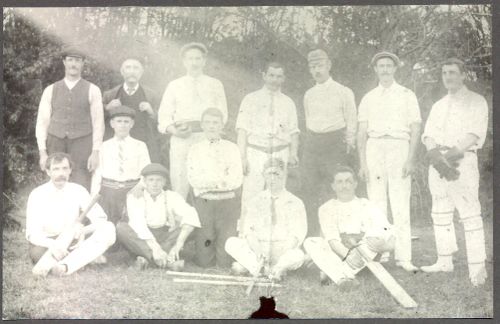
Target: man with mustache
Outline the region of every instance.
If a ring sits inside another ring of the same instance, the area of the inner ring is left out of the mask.
[[[358,150],[360,162],[359,176],[367,182],[368,195],[370,200],[378,205],[381,210],[387,215],[388,199],[391,207],[391,212],[396,235],[395,250],[395,256],[396,264],[407,271],[419,270],[412,263],[410,209],[411,177],[415,169],[415,155],[418,145],[421,121],[419,105],[415,94],[410,90],[398,84],[394,78],[397,69],[400,65],[400,60],[395,54],[388,52],[380,52],[373,56],[371,63],[379,80],[379,85],[364,96],[359,106],[359,113]],[[388,255],[385,255],[383,261],[387,261]]]
[[[356,122],[356,106],[352,90],[333,80],[330,74],[332,64],[326,52],[321,49],[315,49],[308,54],[309,70],[316,84],[304,94],[304,106],[307,131],[305,137],[301,166],[302,190],[302,196],[307,209],[309,235],[319,235],[319,226],[317,212],[320,205],[328,199],[330,190],[328,182],[328,167],[347,163],[347,154],[354,150],[357,123]]]
[[[115,108],[122,106],[128,106],[136,111],[133,128],[129,132],[131,137],[146,143],[152,162],[161,162],[160,151],[158,140],[159,134],[156,127],[157,113],[159,101],[155,93],[150,89],[139,83],[144,72],[144,68],[141,59],[137,57],[128,57],[121,65],[120,72],[125,82],[103,93],[103,103],[105,108],[106,126],[104,137],[105,140],[113,137],[114,133],[109,124],[110,112]]]
[[[99,205],[95,204],[87,215],[91,225],[84,226],[76,221],[81,211],[88,207],[91,198],[87,190],[79,184],[68,182],[72,169],[71,157],[67,153],[56,152],[47,157],[44,169],[50,178],[48,182],[34,189],[29,195],[26,214],[26,237],[29,242],[30,247],[29,251],[31,260],[35,265],[48,249],[59,262],[50,270],[55,275],[68,275],[75,272],[89,263],[99,258],[115,241],[115,226],[107,220],[107,216]],[[74,238],[80,242],[69,247],[60,245],[56,239],[63,231],[73,228],[75,233]],[[81,241],[85,236],[89,236]]]
[[[158,129],[160,133],[167,133],[171,135],[170,142],[170,180],[172,189],[186,199],[189,191],[186,163],[188,152],[192,145],[204,139],[204,135],[200,126],[201,115],[206,108],[213,107],[219,109],[224,117],[224,124],[227,120],[227,104],[223,85],[220,81],[204,74],[208,50],[202,43],[188,43],[182,47],[181,52],[182,62],[186,70],[186,75],[170,82],[163,95],[158,114]]]
[[[430,161],[429,174],[429,186],[432,196],[432,217],[438,258],[435,264],[428,266],[422,266],[421,270],[425,272],[452,272],[454,268],[453,263],[453,254],[458,250],[453,219],[455,208],[457,212],[464,227],[464,231],[469,277],[473,286],[484,285],[487,275],[485,264],[486,256],[483,222],[481,215],[481,207],[478,195],[479,189],[479,176],[477,150],[483,146],[487,134],[488,122],[488,105],[484,97],[475,92],[469,90],[464,83],[466,79],[466,71],[464,62],[456,58],[445,60],[441,65],[443,85],[449,93],[433,105],[422,136],[422,140],[428,150],[427,156]]]
[[[56,152],[65,152],[70,155],[74,165],[70,180],[81,185],[90,190],[91,174],[97,167],[99,159],[99,150],[102,143],[104,128],[102,98],[100,89],[95,85],[81,77],[84,61],[84,56],[81,51],[73,47],[68,47],[63,54],[63,62],[65,69],[65,77],[44,89],[39,105],[36,126],[36,136],[40,157],[39,162],[41,170],[45,170],[46,161],[49,154]]]

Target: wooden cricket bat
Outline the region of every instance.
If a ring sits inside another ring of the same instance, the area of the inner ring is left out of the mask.
[[[39,260],[35,265],[32,270],[32,274],[39,276],[47,276],[50,271],[52,267],[56,265],[58,261],[53,256],[49,249]],[[71,226],[61,233],[55,240],[59,246],[63,247],[68,248],[73,240],[75,235],[75,227]],[[81,223],[93,206],[96,204],[100,197],[100,194],[96,194],[92,199],[87,206],[78,217],[74,224]]]
[[[383,266],[378,262],[371,260],[364,255],[362,248],[357,247],[357,249],[363,257],[365,261],[366,266],[382,284],[389,292],[403,307],[408,308],[414,308],[419,305],[413,299],[399,284]]]

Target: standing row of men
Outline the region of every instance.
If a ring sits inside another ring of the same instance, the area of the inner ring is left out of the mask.
[[[294,101],[280,91],[285,77],[284,67],[277,63],[270,63],[263,72],[264,87],[243,98],[236,124],[238,145],[220,139],[220,133],[227,119],[227,108],[223,85],[220,81],[203,74],[207,52],[206,46],[193,42],[183,47],[181,53],[187,75],[171,82],[164,93],[157,114],[152,104],[154,95],[138,84],[143,69],[138,59],[125,60],[121,69],[125,84],[105,93],[105,109],[115,136],[101,145],[104,131],[104,111],[99,88],[81,78],[83,58],[80,52],[67,52],[63,60],[66,70],[65,78],[48,87],[42,95],[37,122],[37,139],[40,151],[40,166],[45,168],[48,153],[60,151],[69,153],[75,164],[72,174],[73,180],[89,188],[90,172],[94,172],[93,191],[102,193],[104,197],[102,204],[113,223],[124,220],[122,209],[126,204],[130,225],[131,219],[127,191],[139,182],[140,174],[159,151],[152,127],[158,119],[158,131],[170,133],[170,181],[174,192],[184,201],[192,187],[201,229],[197,231],[196,247],[198,262],[206,266],[215,263],[227,264],[229,259],[223,250],[240,252],[244,250],[231,248],[236,240],[225,240],[237,232],[233,223],[239,218],[238,230],[242,233],[264,212],[252,209],[252,204],[265,188],[269,191],[276,176],[299,164],[298,154],[299,132]],[[415,163],[415,154],[420,138],[421,113],[414,93],[395,82],[394,75],[401,62],[397,56],[386,51],[373,56],[372,65],[379,79],[379,86],[363,96],[357,114],[353,91],[331,79],[330,73],[331,63],[325,51],[315,50],[308,54],[310,71],[317,84],[305,93],[304,102],[307,131],[301,163],[304,200],[310,237],[319,234],[318,207],[327,200],[331,167],[347,163],[347,155],[356,148],[356,135],[360,166],[359,175],[367,182],[369,199],[386,215],[389,202],[395,227],[395,263],[408,271],[418,270],[411,262],[410,206],[411,178]],[[433,219],[439,258],[437,264],[421,269],[428,271],[452,271],[451,253],[456,250],[454,238],[453,209],[457,208],[464,223],[470,276],[473,283],[484,281],[484,235],[478,197],[477,149],[483,145],[487,124],[487,106],[484,98],[468,90],[464,85],[465,71],[462,61],[450,60],[443,63],[443,82],[450,93],[433,107],[422,140],[428,149],[431,165],[429,179],[433,201]],[[150,260],[163,264],[167,258],[153,242]],[[149,190],[146,178],[132,196],[145,198]],[[300,234],[287,247],[294,249],[300,246],[305,235]],[[268,204],[271,218],[275,217],[275,199]],[[241,218],[239,214],[238,189],[242,182]],[[158,214],[160,209],[152,208],[149,214]],[[148,233],[141,236],[143,241],[152,236]],[[190,227],[197,227],[197,223],[191,220]],[[223,233],[218,241],[216,233]],[[164,211],[172,207],[169,202]],[[203,246],[212,252],[203,251]]]

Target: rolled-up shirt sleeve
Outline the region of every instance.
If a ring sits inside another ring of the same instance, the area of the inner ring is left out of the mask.
[[[102,144],[103,137],[104,133],[104,113],[103,108],[102,95],[100,90],[95,84],[91,84],[89,89],[90,109],[93,131],[92,135],[93,141],[93,150],[99,150]]]
[[[201,224],[199,220],[198,214],[195,208],[191,206],[177,193],[172,191],[167,191],[167,205],[170,206],[171,212],[173,212],[176,222],[182,225],[189,225],[197,228],[201,228]]]
[[[408,121],[409,125],[413,124],[414,123],[421,123],[422,120],[419,106],[418,101],[416,96],[413,92],[409,91],[408,98]]]
[[[295,236],[298,240],[299,246],[303,242],[306,236],[307,232],[307,219],[305,207],[303,203],[299,198],[291,204],[291,208],[289,212],[291,224],[290,228],[291,234]]]
[[[296,107],[295,103],[291,100],[290,101],[290,111],[288,115],[289,119],[289,125],[288,123],[289,130],[289,134],[292,135],[300,132],[298,125],[298,120],[297,116]]]
[[[430,113],[425,124],[424,131],[421,137],[422,142],[425,144],[425,139],[429,137],[430,138],[436,139],[439,135],[439,130],[437,126],[437,119],[439,112],[439,102],[432,106]]]
[[[44,234],[43,227],[40,216],[44,214],[44,206],[42,197],[39,197],[36,192],[32,192],[29,196],[27,204],[26,217],[26,239],[33,244],[39,246],[50,248],[55,241],[54,239],[48,237]]]
[[[227,102],[225,93],[223,85],[219,80],[216,80],[214,91],[215,92],[216,104],[217,108],[223,113],[223,121],[225,125],[228,119],[228,115]]]
[[[320,226],[325,240],[329,241],[333,240],[341,242],[340,233],[337,223],[336,217],[330,210],[327,205],[323,205],[325,206],[321,206],[318,212]]]
[[[168,126],[174,124],[174,117],[176,106],[175,91],[174,86],[171,81],[167,86],[165,91],[162,97],[158,111],[158,132],[165,134]]]
[[[483,146],[487,132],[488,124],[488,105],[485,99],[477,94],[472,101],[470,106],[474,112],[470,114],[471,118],[468,122],[465,131],[465,133],[473,134],[479,138],[477,144],[480,149]]]
[[[227,163],[227,173],[226,182],[227,190],[234,190],[238,188],[242,185],[243,179],[243,172],[240,152],[238,147],[234,144],[229,152],[228,151],[229,155]]]
[[[242,101],[240,105],[240,108],[238,114],[235,129],[236,127],[236,130],[242,129],[246,131],[249,131],[251,123],[251,118],[250,114],[251,108],[251,101],[249,97],[245,96]]]
[[[139,238],[143,240],[147,240],[154,239],[153,235],[149,229],[146,222],[145,213],[146,208],[144,198],[135,198],[132,194],[128,194],[126,203],[127,205],[127,210],[129,221],[129,226],[135,231]]]
[[[344,102],[343,109],[344,117],[346,125],[346,138],[355,138],[356,134],[357,126],[357,116],[355,100],[354,94],[352,90],[348,88],[345,88],[344,93]]]
[[[46,144],[48,128],[49,126],[52,107],[51,105],[52,97],[53,85],[49,85],[43,92],[39,105],[36,123],[36,128],[35,130],[37,141],[39,151],[46,150]]]

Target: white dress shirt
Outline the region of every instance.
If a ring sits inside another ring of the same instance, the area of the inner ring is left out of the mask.
[[[218,80],[206,75],[202,75],[196,78],[187,75],[170,82],[167,87],[163,95],[158,112],[158,129],[160,133],[165,133],[167,127],[178,122],[201,121],[201,115],[205,109],[213,107],[218,109],[223,113],[223,117],[224,124],[227,120],[227,104],[223,84]]]
[[[433,138],[438,145],[453,147],[463,140],[465,135],[469,133],[475,135],[479,138],[477,144],[473,145],[470,149],[478,149],[483,146],[487,132],[488,122],[488,105],[484,97],[470,90],[464,85],[459,91],[452,95],[448,94],[434,104],[427,120],[422,138],[424,141],[426,137]]]
[[[292,99],[279,91],[275,92],[271,92],[264,87],[245,96],[241,104],[236,124],[236,129],[244,129],[247,133],[247,143],[264,147],[271,147],[290,144],[292,135],[299,132],[298,124],[297,120],[296,107]]]
[[[93,150],[99,150],[101,146],[104,133],[104,116],[102,99],[102,95],[100,89],[92,83],[90,83],[89,92],[90,111],[92,126]],[[52,103],[53,83],[44,90],[40,101],[36,124],[36,137],[39,150],[46,150],[46,143],[52,108]],[[76,85],[80,79],[75,81],[70,81],[65,78],[64,81],[70,90]]]
[[[29,242],[38,246],[49,247],[52,245],[54,240],[50,238],[60,235],[67,227],[74,225],[81,211],[87,207],[91,199],[90,195],[84,187],[78,184],[69,182],[61,189],[56,188],[53,183],[50,181],[36,188],[30,193],[27,204],[26,219],[26,237]],[[93,223],[99,221],[107,221],[107,216],[99,205],[96,203],[86,216]]]
[[[213,142],[206,139],[192,146],[188,154],[187,166],[188,170],[188,181],[193,188],[194,194],[197,197],[207,192],[218,192],[234,190],[241,186],[243,179],[243,175],[240,152],[237,145],[229,141],[221,139]]]
[[[171,231],[185,224],[195,227],[201,227],[197,212],[193,207],[186,203],[184,199],[178,193],[171,191],[164,191],[154,198],[144,189],[144,195],[138,199],[131,194],[127,195],[127,209],[129,220],[129,225],[137,234],[140,239],[147,240],[155,238],[148,228],[159,228],[167,225]]]
[[[368,129],[367,127],[368,136],[373,138],[387,136],[399,139],[409,140],[411,132],[410,125],[414,123],[421,123],[420,111],[417,99],[414,93],[410,90],[400,85],[394,81],[388,89],[380,85],[367,93],[362,99],[359,106],[358,122],[368,122]]]

